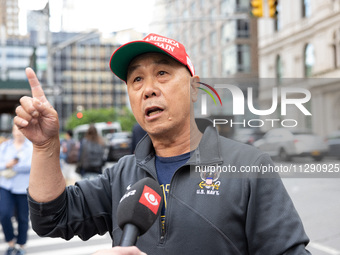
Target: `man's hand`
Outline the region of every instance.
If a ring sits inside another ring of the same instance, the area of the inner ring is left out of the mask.
[[[52,137],[58,137],[59,127],[58,113],[55,110],[47,100],[44,92],[38,80],[34,71],[30,68],[26,68],[26,75],[28,79],[31,89],[32,93],[32,97],[23,96],[20,100],[21,105],[16,108],[16,112],[17,116],[14,118],[14,122],[25,136],[35,145],[43,145],[49,141]]]
[[[29,191],[32,198],[37,202],[49,202],[60,196],[65,189],[66,183],[60,168],[60,154],[59,125],[58,114],[47,100],[44,92],[34,72],[31,68],[26,68],[26,73],[32,92],[32,97],[23,96],[20,100],[21,105],[16,108],[17,115],[14,119],[14,123],[21,131],[33,144],[33,153],[32,160],[29,183]]]
[[[15,166],[18,162],[18,159],[13,159],[9,161],[8,161],[5,166],[7,167],[5,168],[11,168]]]
[[[111,249],[101,250],[91,255],[146,255],[146,253],[140,251],[137,247],[133,246],[134,247],[115,247]]]

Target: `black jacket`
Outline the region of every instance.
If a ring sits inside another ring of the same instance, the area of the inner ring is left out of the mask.
[[[219,136],[215,128],[207,127],[199,146],[192,154],[187,164],[177,170],[172,179],[168,196],[165,226],[165,234],[161,233],[160,219],[148,231],[138,239],[137,246],[149,255],[156,254],[243,254],[273,255],[280,254],[310,254],[304,249],[309,240],[304,231],[303,226],[290,198],[277,174],[268,174],[241,172],[241,169],[268,166],[273,166],[270,157],[254,148]],[[127,187],[145,177],[152,177],[157,181],[154,152],[150,138],[146,135],[138,145],[134,155],[124,157],[110,169],[106,169],[98,179],[80,181],[74,186],[69,186],[61,196],[49,203],[38,203],[29,198],[30,213],[33,229],[41,236],[61,237],[68,240],[76,234],[85,241],[96,234],[104,235],[108,230],[113,239],[113,245],[118,245],[122,232],[117,225],[116,208]],[[207,174],[204,170],[215,166],[219,173]]]

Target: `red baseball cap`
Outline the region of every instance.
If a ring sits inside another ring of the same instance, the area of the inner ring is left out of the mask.
[[[194,68],[184,46],[180,43],[175,40],[159,35],[151,33],[141,40],[133,41],[127,43],[119,47],[112,55],[110,61],[110,67],[113,73],[123,81],[127,82],[127,72],[128,66],[132,60],[132,59],[141,54],[145,53],[154,52],[166,54],[173,58],[188,68],[193,77],[195,73]]]

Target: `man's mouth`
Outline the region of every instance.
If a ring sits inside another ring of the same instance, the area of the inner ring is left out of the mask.
[[[147,109],[146,110],[145,112],[146,116],[150,117],[159,113],[163,111],[164,110],[158,107],[152,107]]]

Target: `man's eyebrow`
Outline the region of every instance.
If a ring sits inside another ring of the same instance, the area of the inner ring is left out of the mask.
[[[129,66],[127,72],[128,74],[131,73],[137,69],[142,65],[138,64],[136,65]]]
[[[156,60],[155,59],[154,64],[160,65],[161,64],[167,65],[171,65],[171,61],[165,58],[163,59]],[[126,72],[130,74],[131,73],[140,67],[141,67],[141,64],[135,64],[137,65],[132,65],[128,67],[128,72]]]
[[[170,65],[171,64],[171,60],[170,62],[169,60],[164,58],[164,59],[157,60],[153,63],[158,64],[163,64]]]

